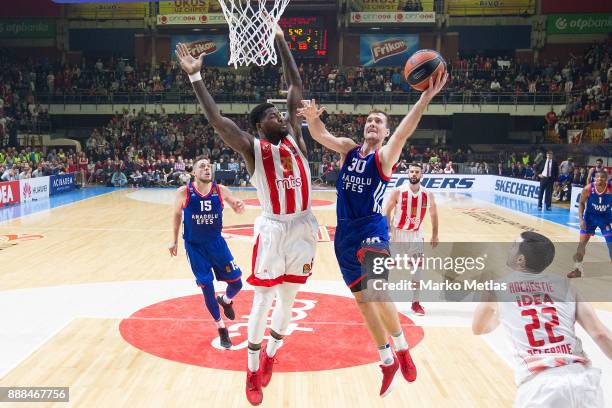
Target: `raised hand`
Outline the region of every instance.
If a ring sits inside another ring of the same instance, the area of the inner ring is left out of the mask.
[[[197,59],[192,56],[189,52],[186,45],[182,43],[178,43],[176,46],[175,53],[178,59],[182,69],[189,75],[200,72],[203,64],[203,59],[206,53],[202,53]]]
[[[445,72],[443,75],[439,74],[435,80],[435,83],[433,76],[430,76],[429,81],[429,87],[421,94],[421,98],[425,98],[428,102],[432,100],[434,96],[438,94],[447,82],[448,76],[448,72]]]
[[[275,37],[280,38],[284,38],[284,33],[282,29],[278,23],[275,23],[273,17],[269,14],[267,10],[262,10],[262,14],[266,20],[269,26],[270,25],[274,25],[274,29]]]
[[[245,206],[243,201],[241,200],[235,200],[231,205],[232,209],[238,214],[242,214],[245,210]]]
[[[313,120],[319,117],[325,111],[326,107],[321,107],[317,109],[315,98],[311,100],[302,100],[302,108],[297,108],[297,115],[304,118],[308,121]]]

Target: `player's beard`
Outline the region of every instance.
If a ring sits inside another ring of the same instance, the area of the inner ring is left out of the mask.
[[[419,184],[421,180],[421,178],[420,177],[416,178],[418,177],[411,177],[410,179],[409,177],[409,182],[413,185]]]

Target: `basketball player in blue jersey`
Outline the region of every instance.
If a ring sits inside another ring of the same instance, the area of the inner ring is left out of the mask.
[[[223,201],[229,204],[236,213],[244,213],[244,202],[234,196],[228,188],[212,181],[212,172],[210,160],[204,158],[197,161],[193,168],[194,181],[177,189],[173,215],[173,235],[169,249],[171,257],[177,255],[179,229],[182,219],[183,225],[183,235],[187,257],[196,279],[196,283],[202,290],[206,306],[214,320],[218,329],[221,346],[228,349],[232,346],[228,331],[221,317],[219,306],[223,308],[225,316],[234,321],[233,299],[242,288],[241,269],[237,266],[225,240],[221,235],[222,225]],[[226,294],[215,297],[213,278],[213,272],[216,279],[227,283]]]
[[[583,260],[586,250],[586,246],[590,239],[595,233],[597,228],[599,228],[606,241],[611,260],[612,262],[612,181],[608,181],[608,176],[606,170],[598,170],[594,176],[594,182],[587,184],[582,191],[579,204],[580,232],[580,239],[577,251],[574,257],[575,265],[575,269],[566,276],[569,278],[578,278],[582,276],[583,268]]]
[[[599,158],[598,158],[595,163],[596,163],[594,167],[590,168],[587,177],[587,183],[591,183],[595,182],[595,178],[597,173],[603,170],[604,170],[603,161],[603,159]]]
[[[334,240],[336,256],[345,282],[353,294],[370,333],[377,346],[382,362],[383,379],[380,394],[384,398],[390,391],[399,368],[407,381],[412,382],[416,379],[416,369],[410,355],[395,305],[390,301],[371,301],[372,293],[367,284],[368,274],[373,271],[374,259],[381,256],[389,256],[389,231],[386,218],[382,215],[382,204],[386,186],[406,142],[415,130],[425,109],[434,96],[440,91],[446,82],[448,74],[429,80],[429,88],[421,94],[420,99],[403,119],[387,143],[383,146],[384,140],[389,136],[388,119],[385,113],[376,110],[371,112],[366,119],[362,144],[358,144],[349,138],[335,137],[327,131],[320,117],[325,108],[317,109],[315,101],[303,101],[303,107],[297,111],[306,119],[312,137],[327,148],[341,154],[342,165],[337,181],[337,227]],[[389,335],[393,340],[395,352],[390,348]]]

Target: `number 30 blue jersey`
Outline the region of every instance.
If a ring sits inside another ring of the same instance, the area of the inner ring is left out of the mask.
[[[341,169],[336,183],[337,197],[337,220],[352,220],[367,217],[378,214],[382,214],[382,202],[385,191],[390,178],[383,174],[379,157],[378,150],[364,157],[360,153],[361,146],[357,146],[348,153]]]

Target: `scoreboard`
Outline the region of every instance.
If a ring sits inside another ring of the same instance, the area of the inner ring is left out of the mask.
[[[292,52],[295,58],[323,58],[327,57],[327,31],[324,27],[323,21],[321,17],[313,16],[308,17],[281,17],[279,24],[285,33],[285,37]]]

